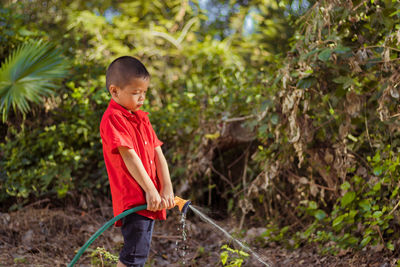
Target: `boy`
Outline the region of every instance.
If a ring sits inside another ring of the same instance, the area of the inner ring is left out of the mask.
[[[115,59],[109,66],[106,73],[106,85],[111,95],[110,103],[102,118],[100,126],[100,133],[103,145],[103,153],[109,179],[112,197],[114,217],[130,208],[147,203],[147,210],[137,212],[129,215],[114,224],[120,226],[124,240],[124,245],[120,253],[119,260],[117,267],[132,266],[144,266],[149,253],[152,234],[155,219],[166,220],[166,209],[174,207],[174,195],[167,163],[160,146],[163,144],[157,137],[145,112],[140,109],[144,102],[150,79],[150,75],[143,64],[135,58],[126,56]]]

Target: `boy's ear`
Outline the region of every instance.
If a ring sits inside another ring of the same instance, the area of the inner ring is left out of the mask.
[[[109,86],[109,88],[110,94],[114,97],[118,97],[118,93],[119,89],[118,87],[112,84]]]

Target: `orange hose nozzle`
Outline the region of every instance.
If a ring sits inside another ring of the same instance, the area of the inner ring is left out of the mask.
[[[175,203],[175,206],[179,206],[178,207],[180,211],[180,212],[185,213],[187,212],[188,207],[191,203],[191,201],[189,200],[185,200],[177,196],[176,195],[174,199]]]

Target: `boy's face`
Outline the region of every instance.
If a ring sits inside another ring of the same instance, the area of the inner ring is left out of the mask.
[[[129,111],[134,112],[140,109],[144,102],[148,88],[150,80],[149,78],[133,78],[129,83],[122,88],[111,84],[109,89],[112,96],[113,100],[122,106]]]

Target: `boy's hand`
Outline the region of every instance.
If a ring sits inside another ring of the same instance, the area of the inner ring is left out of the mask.
[[[172,188],[173,187],[166,187],[161,190],[160,194],[162,201],[163,208],[171,209],[172,208],[175,206],[174,195]]]
[[[158,190],[153,190],[151,191],[146,193],[147,210],[151,211],[155,211],[163,209],[162,205],[162,201],[160,195],[157,191]]]

